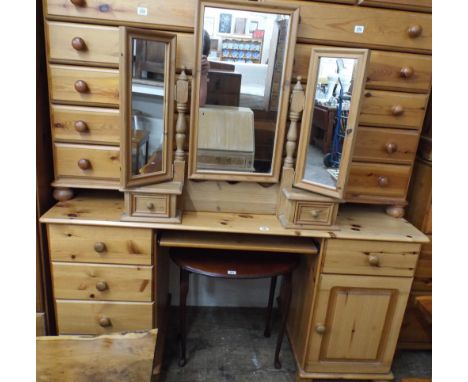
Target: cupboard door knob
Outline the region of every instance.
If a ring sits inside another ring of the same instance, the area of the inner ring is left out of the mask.
[[[316,210],[310,210],[309,212],[312,217],[314,218],[318,218],[319,214],[320,213]]]
[[[378,179],[378,183],[380,187],[386,187],[389,183],[388,178],[384,176],[380,176]]]
[[[148,202],[146,205],[147,209],[152,210],[154,209],[154,204],[152,202]]]
[[[421,25],[414,25],[410,27],[409,27],[407,32],[410,38],[416,38],[420,36],[423,30],[423,29]]]
[[[371,255],[368,257],[368,261],[371,266],[379,266],[380,262],[380,259],[378,255]]]
[[[85,41],[80,37],[74,37],[71,42],[72,47],[76,50],[79,51],[83,51],[87,49],[87,47]]]
[[[399,116],[403,114],[404,113],[404,109],[402,105],[393,105],[391,111],[392,115],[397,116]]]
[[[87,159],[80,159],[78,162],[78,167],[83,170],[87,170],[91,168],[91,162]]]
[[[75,80],[74,86],[75,90],[80,93],[85,93],[89,91],[89,89],[88,85],[85,81],[81,80],[77,80],[76,82]]]
[[[78,7],[82,7],[86,6],[86,1],[84,0],[70,0],[70,2],[74,5]]]
[[[319,325],[316,325],[315,329],[317,333],[322,335],[326,332],[326,328],[325,325],[321,324],[317,324]]]
[[[396,152],[397,150],[397,145],[394,143],[387,143],[385,146],[385,148],[388,154],[392,154]]]
[[[108,284],[104,281],[100,281],[96,283],[96,288],[97,290],[102,292],[108,289],[109,289]]]
[[[407,79],[411,78],[414,74],[414,69],[411,67],[402,67],[400,71],[400,76],[403,78]]]
[[[96,242],[94,245],[94,250],[99,253],[102,253],[106,251],[106,246],[104,242]]]
[[[84,133],[89,131],[89,130],[88,126],[86,122],[81,120],[78,120],[74,122],[74,126],[76,131],[80,133]]]
[[[99,319],[99,325],[102,327],[108,327],[112,326],[112,323],[110,319],[111,318],[105,317],[104,316]]]

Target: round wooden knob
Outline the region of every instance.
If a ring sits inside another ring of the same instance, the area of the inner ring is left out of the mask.
[[[408,34],[410,38],[415,38],[420,36],[423,30],[422,26],[420,25],[414,25],[408,28]]]
[[[74,122],[74,126],[76,131],[80,133],[85,133],[89,131],[89,130],[88,126],[86,122],[81,120],[78,120]]]
[[[394,105],[391,110],[392,115],[397,116],[399,116],[403,114],[404,113],[404,109],[402,105]]]
[[[404,78],[408,79],[412,77],[414,73],[414,69],[411,67],[402,67],[400,71],[400,75],[403,79]]]
[[[309,212],[312,217],[314,218],[318,218],[319,214],[320,213],[316,210],[310,210]]]
[[[392,154],[396,152],[397,150],[397,145],[394,143],[387,143],[385,146],[385,148],[388,154]]]
[[[146,205],[149,210],[155,209],[154,208],[154,204],[152,202],[148,202]]]
[[[74,37],[71,42],[72,47],[76,50],[79,51],[83,51],[87,49],[87,47],[85,41],[80,37]]]
[[[91,162],[87,159],[80,159],[78,162],[78,167],[83,170],[87,170],[91,168]]]
[[[106,247],[105,243],[101,242],[96,242],[94,245],[94,250],[99,253],[101,253],[106,251]]]
[[[315,329],[317,333],[322,335],[323,334],[326,332],[326,328],[325,325],[321,324],[317,324],[319,325],[316,325]]]
[[[108,327],[112,326],[112,324],[110,318],[106,317],[101,317],[99,320],[99,325],[102,327]]]
[[[368,261],[371,266],[379,266],[380,262],[379,256],[377,255],[371,255],[368,257]]]
[[[104,281],[100,281],[96,283],[96,288],[97,290],[102,292],[108,289],[109,289],[108,284]]]
[[[388,178],[384,176],[380,176],[378,179],[378,183],[380,187],[386,187],[389,183]]]
[[[74,84],[74,87],[77,92],[81,93],[85,93],[89,91],[89,89],[88,85],[85,81],[81,80],[77,80]]]
[[[70,2],[74,5],[78,7],[82,7],[86,6],[86,1],[84,0],[70,0]]]

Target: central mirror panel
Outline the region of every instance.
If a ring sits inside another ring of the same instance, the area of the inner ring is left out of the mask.
[[[197,55],[196,60],[198,68],[192,95],[192,125],[190,163],[190,179],[239,180],[261,182],[278,182],[288,105],[289,88],[297,23],[297,10],[288,8],[270,8],[233,2],[225,3],[201,2],[197,27]]]

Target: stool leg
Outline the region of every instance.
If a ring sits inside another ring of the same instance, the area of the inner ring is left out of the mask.
[[[186,302],[189,286],[189,272],[185,270],[181,269],[180,272],[180,292],[179,315],[180,323],[179,328],[180,354],[179,362],[178,363],[180,367],[185,366],[186,362],[186,336],[187,332],[186,323]]]
[[[284,300],[281,305],[282,310],[281,315],[282,313],[282,320],[281,325],[278,336],[277,341],[275,353],[274,365],[276,369],[281,369],[281,363],[279,359],[279,356],[283,339],[287,321],[291,298],[292,289],[291,286],[291,273],[283,275],[283,285],[282,285],[284,296]]]
[[[268,305],[267,310],[266,321],[266,325],[264,333],[265,338],[266,337],[270,337],[271,333],[271,318],[272,314],[273,302],[276,286],[277,279],[277,275],[271,278],[271,280]]]

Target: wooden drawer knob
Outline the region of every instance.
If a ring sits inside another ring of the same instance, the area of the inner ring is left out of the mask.
[[[400,71],[400,76],[403,78],[407,79],[411,78],[414,74],[414,69],[411,67],[402,67]]]
[[[377,255],[371,255],[368,257],[368,261],[371,266],[379,266],[380,262],[379,256]]]
[[[385,146],[385,148],[388,154],[392,154],[396,152],[397,150],[397,145],[394,143],[387,143]]]
[[[111,322],[110,318],[106,317],[101,317],[99,320],[99,325],[102,327],[108,327],[112,326],[112,322]]]
[[[94,245],[94,250],[99,253],[102,253],[106,251],[106,246],[104,242],[96,242]]]
[[[89,131],[89,128],[86,122],[81,120],[78,120],[74,122],[74,126],[76,131],[80,133],[85,133]]]
[[[317,324],[319,325],[316,325],[315,329],[317,333],[322,335],[326,332],[326,328],[325,325],[321,324]]]
[[[87,47],[85,41],[80,37],[74,37],[71,42],[72,47],[76,50],[79,51],[83,51],[87,49]]]
[[[396,116],[400,116],[404,113],[404,109],[402,105],[393,105],[391,111],[392,115]]]
[[[407,33],[408,31],[408,36],[411,38],[416,38],[420,36],[423,30],[422,26],[420,25],[414,25],[410,27],[409,26]]]
[[[149,201],[146,205],[147,209],[152,210],[154,209],[154,203],[150,202]]]
[[[80,159],[78,162],[78,167],[83,170],[87,170],[91,168],[91,162],[87,159]]]
[[[314,218],[318,218],[319,216],[319,211],[315,210],[310,210],[309,212],[312,217]]]
[[[70,0],[70,2],[74,5],[78,7],[82,7],[86,6],[86,1],[84,0]]]
[[[77,80],[76,82],[75,80],[74,86],[75,90],[80,93],[85,93],[89,91],[89,89],[88,85],[85,81],[81,80]]]
[[[389,182],[388,178],[385,176],[380,176],[378,179],[378,183],[380,187],[384,187],[388,186]]]
[[[104,281],[100,281],[96,283],[96,288],[97,290],[102,292],[107,290],[109,289],[108,284]]]

